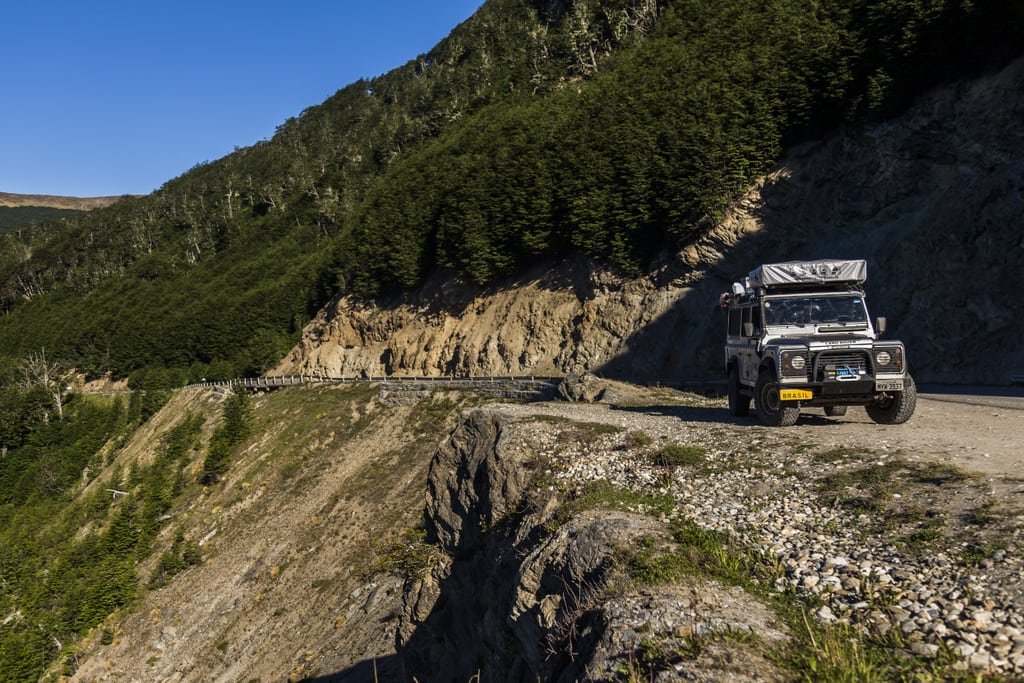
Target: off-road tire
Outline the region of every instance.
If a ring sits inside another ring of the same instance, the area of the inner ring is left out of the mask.
[[[842,405],[836,405],[834,406],[828,406],[824,407],[824,412],[826,416],[833,417],[839,417],[844,416],[847,412],[848,406]]]
[[[917,395],[915,383],[911,376],[907,375],[904,381],[904,388],[902,392],[894,392],[887,398],[879,400],[865,406],[867,414],[874,422],[882,424],[901,424],[906,422],[912,415],[915,409]]]
[[[755,408],[759,419],[765,426],[791,426],[796,423],[800,413],[799,404],[780,401],[778,383],[770,371],[763,371],[759,374],[755,389]]]
[[[732,366],[729,371],[728,378],[728,400],[730,413],[734,416],[741,417],[749,416],[751,397],[741,393],[739,379],[739,374],[737,366]]]

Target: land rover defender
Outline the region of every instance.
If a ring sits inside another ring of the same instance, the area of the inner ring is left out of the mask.
[[[899,341],[878,339],[885,330],[885,318],[870,321],[863,286],[868,273],[865,260],[823,260],[762,264],[720,297],[720,304],[727,314],[724,355],[730,413],[736,416],[748,416],[752,400],[759,421],[770,426],[794,425],[804,407],[822,407],[827,416],[843,416],[849,406],[864,406],[869,417],[880,424],[899,424],[908,421],[916,406],[916,387],[907,369],[906,347]]]

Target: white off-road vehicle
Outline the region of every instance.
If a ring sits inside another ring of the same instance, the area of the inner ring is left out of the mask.
[[[916,403],[916,387],[908,371],[905,347],[900,341],[878,339],[885,329],[885,318],[870,321],[863,288],[868,273],[865,260],[820,260],[761,265],[719,298],[727,314],[725,357],[730,412],[738,417],[748,415],[752,399],[759,420],[769,426],[789,426],[796,422],[803,407],[820,406],[828,416],[843,416],[850,405],[864,406],[870,418],[881,424],[901,424],[912,416]]]

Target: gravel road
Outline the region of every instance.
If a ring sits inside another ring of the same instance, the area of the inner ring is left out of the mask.
[[[916,459],[941,461],[994,477],[1024,478],[1024,397],[1009,395],[987,395],[975,392],[968,393],[958,390],[920,393],[914,416],[907,424],[890,426],[873,424],[862,409],[851,408],[843,418],[826,418],[816,411],[807,413],[795,430],[803,437],[866,447],[879,446],[901,450]]]
[[[876,634],[900,633],[908,650],[926,657],[949,651],[959,658],[958,668],[1024,675],[1024,401],[1010,397],[961,398],[954,394],[922,393],[913,418],[905,425],[876,425],[857,407],[841,418],[826,418],[820,409],[807,410],[794,428],[765,428],[752,418],[733,418],[722,400],[662,393],[619,405],[570,403],[506,404],[499,410],[523,417],[545,415],[566,420],[611,424],[622,430],[562,457],[565,470],[558,475],[575,485],[596,479],[609,479],[618,485],[675,496],[677,513],[711,529],[726,532],[782,569],[777,588],[810,594],[823,602],[815,614],[824,622],[846,622]],[[629,433],[649,436],[648,452],[668,443],[698,444],[708,450],[705,466],[696,469],[683,467],[672,473],[671,483],[629,444]]]

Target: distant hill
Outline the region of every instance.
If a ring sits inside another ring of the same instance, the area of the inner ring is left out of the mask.
[[[0,206],[0,233],[27,227],[42,223],[80,215],[84,211],[69,209],[59,209],[47,207],[27,206],[12,207],[8,206]]]
[[[122,196],[89,197],[85,198],[63,196],[41,195],[29,195],[0,192],[0,207],[39,207],[68,210],[85,211],[111,205],[122,199]]]
[[[52,221],[79,216],[93,209],[109,206],[121,200],[121,196],[79,198],[75,197],[43,195],[26,195],[0,192],[0,234],[10,231]]]

